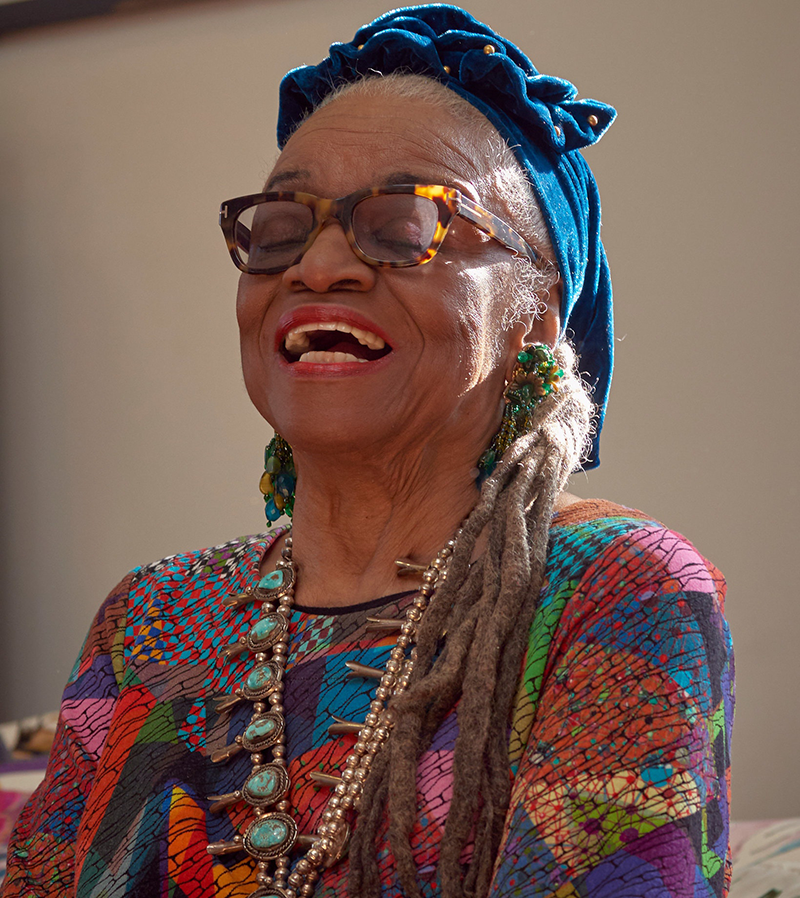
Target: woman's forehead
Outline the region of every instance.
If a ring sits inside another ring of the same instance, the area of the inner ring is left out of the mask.
[[[441,183],[458,188],[477,199],[491,176],[485,145],[475,131],[448,111],[430,102],[398,96],[389,98],[358,94],[342,96],[318,110],[303,123],[288,141],[267,182],[270,187],[280,185],[283,189],[336,190],[345,193],[364,187],[399,182],[398,177],[423,183]]]

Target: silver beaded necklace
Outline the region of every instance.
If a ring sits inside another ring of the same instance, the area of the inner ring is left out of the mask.
[[[357,733],[355,746],[338,773],[310,772],[315,781],[333,789],[314,835],[300,835],[287,798],[290,786],[286,757],[283,681],[289,649],[288,629],[298,571],[292,557],[292,538],[287,536],[276,569],[262,578],[256,587],[230,596],[223,604],[233,608],[252,601],[261,601],[261,614],[249,633],[223,649],[228,659],[246,650],[254,653],[256,665],[240,688],[216,707],[222,713],[245,699],[253,703],[253,714],[243,733],[228,746],[212,754],[212,762],[224,762],[243,750],[250,752],[252,769],[240,790],[210,797],[212,812],[242,801],[252,807],[254,816],[243,835],[207,846],[212,856],[245,851],[257,861],[257,887],[248,898],[311,898],[321,871],[338,862],[347,852],[352,819],[359,807],[362,790],[373,760],[390,735],[394,720],[388,701],[407,688],[416,657],[415,643],[418,626],[433,594],[444,580],[460,528],[427,567],[397,560],[400,573],[421,574],[422,585],[401,619],[368,618],[368,629],[398,629],[400,634],[383,671],[354,662],[346,662],[354,674],[380,680],[363,724],[337,719],[332,732]],[[297,848],[307,850],[290,873],[290,853]]]

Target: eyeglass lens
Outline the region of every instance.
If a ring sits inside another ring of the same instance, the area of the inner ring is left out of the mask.
[[[437,206],[432,200],[412,194],[388,194],[364,198],[354,207],[352,215],[352,231],[356,244],[365,255],[377,262],[415,261],[423,256],[433,242],[439,218]],[[278,270],[288,267],[299,260],[315,224],[312,208],[301,203],[281,200],[262,202],[246,209],[239,215],[235,229],[237,250],[242,262],[252,270]]]

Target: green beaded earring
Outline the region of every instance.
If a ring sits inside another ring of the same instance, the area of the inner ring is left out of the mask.
[[[265,515],[268,523],[273,524],[284,513],[291,518],[293,513],[297,475],[295,469],[291,447],[277,432],[265,449],[264,472],[260,481],[259,488],[265,499]]]
[[[517,362],[504,392],[505,407],[501,424],[490,445],[478,461],[479,485],[489,476],[504,453],[515,439],[531,430],[532,416],[537,405],[550,393],[558,390],[558,383],[564,372],[559,366],[550,348],[544,344],[526,344],[517,356]]]

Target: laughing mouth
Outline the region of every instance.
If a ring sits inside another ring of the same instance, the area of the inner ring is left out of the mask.
[[[322,364],[345,363],[349,362],[364,363],[376,360],[388,354],[392,350],[382,338],[371,332],[340,321],[326,321],[298,325],[287,332],[283,340],[281,351],[285,359],[290,363],[299,362]]]

